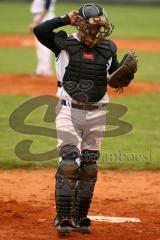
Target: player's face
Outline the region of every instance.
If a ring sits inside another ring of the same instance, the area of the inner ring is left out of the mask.
[[[107,38],[107,36],[111,34],[113,30],[114,26],[107,20],[105,16],[101,16],[97,18],[89,18],[88,20],[81,18],[81,20],[77,28],[79,30],[79,34],[81,41],[83,41],[85,44],[90,46],[91,47],[95,46],[98,43]]]
[[[86,30],[85,32],[81,31],[78,32],[78,34],[81,40],[82,41],[87,45],[91,47],[95,46],[100,39],[97,38],[98,32],[99,29],[97,29],[93,32],[90,31],[90,29],[86,29]]]
[[[96,24],[97,25],[90,24],[88,20],[82,19],[81,20],[79,26],[76,28],[79,30],[78,34],[81,40],[82,41],[86,44],[88,45],[92,45],[93,46],[96,41],[96,37],[98,34],[99,30],[99,26]]]

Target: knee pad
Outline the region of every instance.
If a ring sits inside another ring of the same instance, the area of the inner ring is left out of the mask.
[[[93,182],[96,182],[97,178],[98,167],[96,163],[95,161],[95,163],[91,163],[85,164],[80,168],[79,180],[85,181],[89,181],[93,180]]]
[[[92,163],[97,161],[98,159],[99,161],[100,155],[100,151],[96,150],[89,150],[85,149],[87,150],[83,150],[81,153],[82,162],[87,163]]]
[[[76,161],[79,157],[80,156],[80,152],[78,148],[76,146],[70,145],[66,145],[61,148],[59,153],[62,159],[62,160],[59,164],[56,175],[56,178],[61,178],[76,179],[78,177],[79,167]]]
[[[76,178],[78,176],[79,168],[79,167],[75,161],[73,160],[65,159],[67,160],[62,160],[59,164],[57,171],[56,178],[60,177],[72,179]]]
[[[59,154],[61,158],[66,160],[67,159],[71,160],[72,158],[73,160],[79,158],[80,156],[80,152],[78,148],[74,145],[65,145],[61,147],[59,151]]]

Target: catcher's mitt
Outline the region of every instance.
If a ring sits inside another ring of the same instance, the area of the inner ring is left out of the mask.
[[[135,54],[135,52],[129,51],[127,54],[126,53],[120,63],[120,67],[115,71],[108,77],[109,85],[110,86],[119,90],[120,89],[124,89],[122,88],[128,86],[131,81],[134,77],[134,74],[137,70],[137,57]]]

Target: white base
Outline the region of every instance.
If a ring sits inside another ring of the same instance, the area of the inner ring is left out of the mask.
[[[98,216],[87,216],[93,221],[106,222],[117,223],[132,222],[141,222],[140,219],[136,218],[132,218],[120,217],[112,217],[100,215],[96,215]]]

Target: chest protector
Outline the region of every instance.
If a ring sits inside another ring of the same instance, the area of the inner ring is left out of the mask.
[[[116,47],[110,40],[105,40],[100,43],[94,48],[90,48],[84,45],[82,42],[70,37],[66,39],[64,50],[68,51],[69,57],[69,63],[66,69],[62,83],[63,86],[67,93],[75,100],[82,103],[95,103],[102,99],[105,94],[107,86],[107,65],[109,60],[116,52]]]

